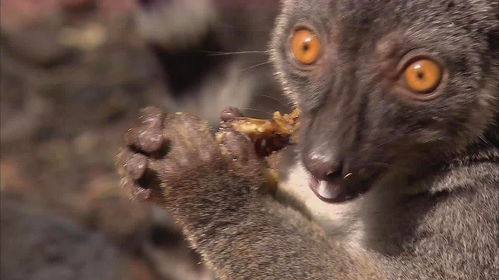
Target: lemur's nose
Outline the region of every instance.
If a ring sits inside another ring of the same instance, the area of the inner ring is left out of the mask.
[[[341,175],[343,167],[341,161],[330,158],[322,155],[312,153],[308,153],[303,155],[302,161],[307,170],[311,173],[313,177],[319,180],[326,180],[329,178],[333,178]]]

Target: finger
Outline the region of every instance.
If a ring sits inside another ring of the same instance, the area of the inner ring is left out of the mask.
[[[148,167],[148,160],[146,156],[137,153],[132,155],[125,164],[125,167],[129,176],[134,180],[138,180],[143,177]]]
[[[164,115],[159,109],[152,107],[143,108],[140,118],[139,116],[139,124],[133,128],[129,129],[125,135],[125,143],[129,146],[148,154],[159,151],[162,147],[164,143],[164,140],[162,132],[162,126]]]
[[[232,129],[224,129],[219,132],[218,138],[221,144],[222,151],[225,155],[233,158],[233,160],[237,161],[243,164],[253,160],[257,160],[257,156],[254,149],[254,146],[248,137]]]
[[[231,106],[226,108],[221,112],[220,117],[223,122],[225,122],[233,120],[237,118],[243,117],[243,115],[238,108],[234,107]]]
[[[119,153],[117,157],[117,162],[118,170],[120,170],[120,175],[129,177],[133,180],[137,180],[141,178],[144,174],[148,166],[148,161],[147,157],[141,154],[132,151],[128,149],[125,149]]]

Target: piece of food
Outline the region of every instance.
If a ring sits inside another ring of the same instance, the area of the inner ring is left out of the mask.
[[[279,180],[279,176],[278,167],[281,155],[274,153],[288,145],[296,143],[295,133],[299,126],[299,117],[301,113],[299,109],[295,109],[291,113],[282,115],[280,112],[274,112],[272,119],[260,119],[244,117],[236,108],[228,108],[222,112],[221,117],[223,122],[222,127],[230,127],[248,136],[254,144],[257,154],[265,158],[269,167],[265,171],[266,182],[265,187],[272,191],[276,191]]]
[[[289,114],[282,115],[280,112],[274,112],[272,119],[260,119],[236,116],[238,115],[232,111],[227,112],[235,116],[228,121],[229,126],[238,131],[246,135],[254,142],[257,153],[262,156],[267,156],[276,151],[281,149],[287,145],[295,142],[297,140],[293,136],[299,125],[298,119],[300,115],[300,109],[295,109]]]
[[[231,122],[231,126],[238,131],[247,135],[252,139],[265,139],[279,136],[287,138],[291,137],[298,127],[298,120],[300,113],[300,109],[295,109],[289,114],[282,115],[280,112],[274,112],[272,119],[259,119],[243,117],[237,117]]]

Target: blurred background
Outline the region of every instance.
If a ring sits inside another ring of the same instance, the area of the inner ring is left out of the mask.
[[[155,105],[169,111],[186,111],[194,113],[216,125],[220,110],[229,105],[240,107],[245,114],[257,117],[269,117],[275,110],[288,111],[273,76],[266,52],[274,19],[278,10],[278,0],[1,0],[0,51],[0,129],[1,151],[0,166],[1,212],[0,276],[1,280],[118,279],[132,280],[179,279],[214,279],[196,254],[190,249],[166,212],[154,205],[129,200],[120,189],[114,163],[123,132],[133,124],[141,107]]]

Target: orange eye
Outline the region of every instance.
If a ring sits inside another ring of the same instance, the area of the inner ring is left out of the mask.
[[[405,81],[409,89],[415,92],[424,94],[429,93],[436,89],[440,83],[442,79],[442,70],[439,64],[432,60],[428,59],[420,59],[410,64],[405,70]]]
[[[302,29],[295,32],[291,40],[291,45],[292,51],[294,56],[300,63],[309,65],[315,63],[318,59],[320,55],[321,50],[321,46],[319,41],[315,34],[306,29]]]

